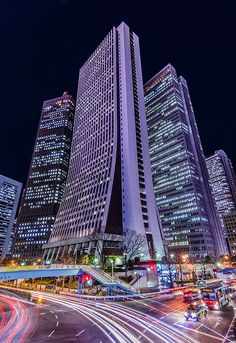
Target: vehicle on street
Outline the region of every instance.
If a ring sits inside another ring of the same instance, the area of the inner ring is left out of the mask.
[[[207,314],[208,310],[208,308],[203,301],[198,301],[196,302],[192,302],[188,307],[185,313],[185,317],[187,321],[190,320],[196,321],[200,321],[201,318],[205,318]]]
[[[195,301],[200,300],[202,299],[202,295],[201,291],[197,288],[189,288],[185,290],[184,289],[183,295],[184,301],[187,302],[191,302]]]
[[[222,279],[215,278],[215,279],[202,280],[198,280],[197,283],[197,288],[201,289],[202,288],[212,287],[217,285],[220,286],[218,287],[223,286],[224,283]]]
[[[223,307],[228,305],[231,299],[231,296],[229,286],[225,285],[226,286],[215,286],[204,288],[201,289],[202,294],[202,298],[207,307],[212,310],[217,310]]]

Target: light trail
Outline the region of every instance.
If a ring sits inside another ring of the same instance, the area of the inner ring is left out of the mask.
[[[110,319],[107,316],[99,314],[92,302],[93,308],[89,308],[86,306],[79,304],[75,304],[71,301],[63,300],[58,297],[45,295],[40,294],[44,299],[69,307],[85,316],[88,320],[92,321],[112,342],[117,343],[115,342],[126,343],[139,343],[135,336],[134,336],[127,330],[122,326]],[[112,334],[113,338],[111,337],[110,333]]]
[[[16,298],[13,298],[6,295],[1,294],[0,298],[3,303],[10,309],[7,316],[6,315],[3,323],[1,320],[0,333],[0,342],[9,343],[17,342],[18,343],[23,343],[27,341],[34,331],[37,325],[37,316],[31,314],[29,309],[21,301]],[[2,307],[2,313],[5,311]]]
[[[197,341],[184,334],[183,332],[164,323],[151,316],[146,317],[142,312],[120,305],[108,303],[95,303],[88,300],[78,299],[71,299],[67,296],[49,295],[45,295],[40,293],[40,295],[47,300],[67,306],[87,315],[89,319],[94,318],[103,326],[104,326],[108,329],[113,326],[112,334],[116,334],[121,337],[113,336],[118,339],[118,342],[123,342],[122,338],[127,342],[141,342],[135,337],[142,337],[142,341],[155,343],[157,340],[168,343],[197,343]],[[101,329],[100,325],[98,329]],[[118,330],[115,333],[114,330]]]

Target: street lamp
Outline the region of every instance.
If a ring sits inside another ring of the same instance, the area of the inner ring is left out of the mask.
[[[114,273],[114,261],[111,259],[112,275],[112,279],[113,281]]]

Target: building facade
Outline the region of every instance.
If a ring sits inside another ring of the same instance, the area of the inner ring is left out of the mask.
[[[176,71],[173,66],[169,64],[145,84],[144,88],[150,152],[153,182],[157,205],[158,205],[165,239],[171,253],[183,252],[196,257],[204,255],[219,255],[227,251],[221,232],[219,221],[217,217],[208,182],[207,170],[187,84],[183,77],[178,77]]]
[[[67,183],[53,231],[45,248],[44,258],[50,260],[69,253],[73,254],[90,253],[92,248],[91,237],[97,234],[116,235],[120,236],[127,230],[133,231],[144,236],[151,255],[154,253],[163,254],[163,249],[160,225],[155,202],[151,175],[144,101],[142,77],[138,37],[131,31],[126,24],[122,23],[119,27],[112,29],[82,67],[79,76],[75,122],[71,157]]]
[[[22,185],[21,183],[1,175],[0,176],[0,258],[4,258],[10,253],[11,243],[13,232],[13,225],[20,197]]]
[[[236,254],[236,211],[227,214],[223,216],[223,224],[225,232],[226,232],[227,240],[229,248],[229,252],[230,254],[235,256]]]
[[[42,257],[42,245],[48,241],[62,197],[66,181],[70,155],[74,115],[74,101],[72,97],[65,92],[62,97],[44,101],[37,136],[34,149],[26,187],[23,195],[17,220],[17,228],[14,239],[13,257],[23,260],[32,260]]]
[[[231,161],[223,150],[217,150],[213,155],[209,156],[206,160],[209,176],[209,180],[213,197],[215,201],[217,210],[221,220],[222,228],[224,228],[223,216],[235,211],[236,211],[236,180],[235,175]]]

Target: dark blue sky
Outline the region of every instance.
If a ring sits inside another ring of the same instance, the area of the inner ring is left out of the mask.
[[[236,165],[236,150],[234,140],[236,133],[235,117],[236,79],[235,65],[236,61],[236,26],[234,1],[182,1],[111,1],[51,0],[2,0],[0,4],[1,78],[1,106],[0,110],[1,124],[0,142],[1,148],[0,173],[24,182],[27,176],[43,100],[60,96],[65,89],[76,96],[77,81],[80,67],[112,27],[124,21],[138,34],[140,41],[144,82],[170,62],[176,67],[178,74],[182,74],[187,79],[205,153],[209,154],[219,148],[223,148]]]

